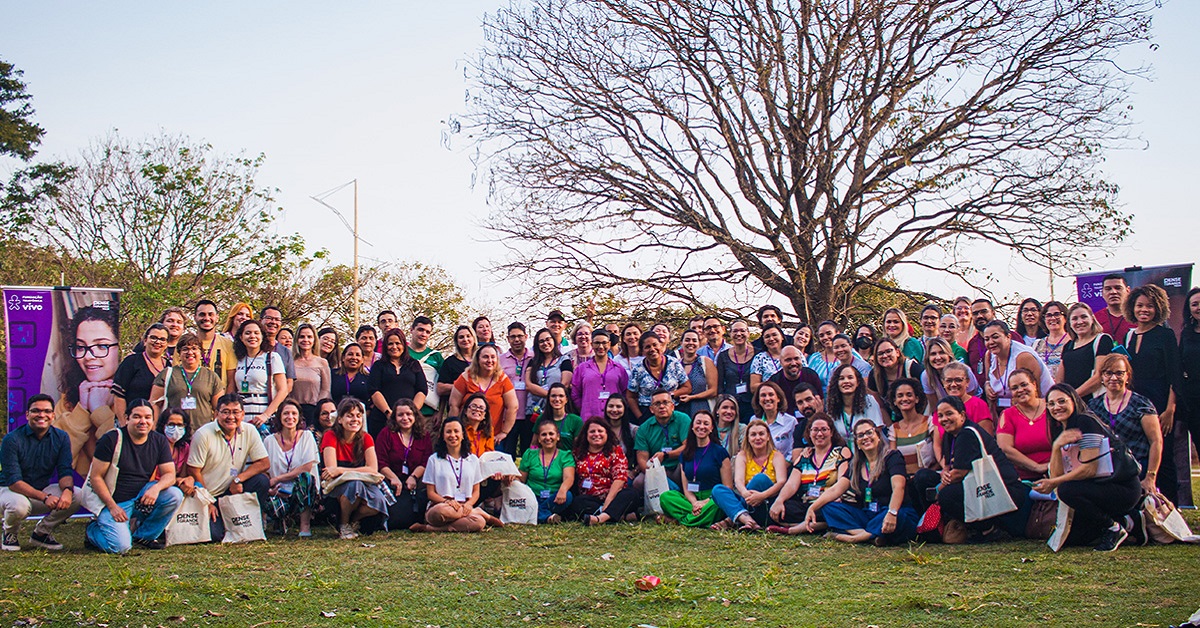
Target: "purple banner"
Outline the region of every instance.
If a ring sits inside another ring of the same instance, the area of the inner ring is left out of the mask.
[[[3,292],[7,334],[9,431],[26,423],[24,408],[29,397],[43,392],[55,400],[54,426],[64,430],[71,438],[75,470],[82,475],[86,473],[97,437],[114,426],[112,380],[120,363],[119,326],[119,290],[61,287],[51,288],[5,287]]]
[[[1130,267],[1122,270],[1100,271],[1076,275],[1077,294],[1080,301],[1092,307],[1094,312],[1107,306],[1102,294],[1103,278],[1111,274],[1119,274],[1124,277],[1127,285],[1133,288],[1151,283],[1163,288],[1169,297],[1170,305],[1169,325],[1178,333],[1183,324],[1183,316],[1186,309],[1186,294],[1192,286],[1192,263],[1174,265],[1150,267]]]

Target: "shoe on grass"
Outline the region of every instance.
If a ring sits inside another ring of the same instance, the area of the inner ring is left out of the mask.
[[[359,536],[358,532],[354,530],[353,526],[349,524],[341,526],[339,533],[339,538],[348,540],[357,538]]]
[[[1099,541],[1094,547],[1094,551],[1107,552],[1111,552],[1116,550],[1126,539],[1128,535],[1124,528],[1118,526],[1117,530],[1107,529],[1101,536]]]
[[[62,551],[63,545],[57,541],[51,533],[42,534],[35,532],[30,537],[31,544],[50,551]]]
[[[167,546],[163,542],[157,539],[134,538],[133,543],[142,549],[153,550],[163,550]]]
[[[0,539],[0,549],[7,551],[19,551],[21,549],[16,531],[3,531],[2,536]]]

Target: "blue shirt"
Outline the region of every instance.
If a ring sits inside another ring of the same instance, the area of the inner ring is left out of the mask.
[[[699,491],[711,491],[717,484],[722,484],[721,470],[724,460],[731,458],[726,449],[719,442],[711,441],[707,447],[698,448],[693,454],[691,458],[681,460],[682,469],[689,482],[699,484]]]
[[[31,426],[25,424],[8,433],[0,444],[0,486],[9,487],[21,480],[38,490],[44,490],[50,483],[51,477],[56,471],[59,477],[72,477],[72,467],[71,446],[69,437],[63,430],[53,427],[40,439],[35,436]]]

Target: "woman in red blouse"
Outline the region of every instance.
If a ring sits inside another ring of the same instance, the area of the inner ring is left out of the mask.
[[[597,416],[585,421],[580,437],[576,439],[574,453],[576,459],[574,491],[576,495],[567,514],[587,525],[619,522],[628,512],[632,512],[639,494],[628,485],[628,462],[617,435],[609,423]]]

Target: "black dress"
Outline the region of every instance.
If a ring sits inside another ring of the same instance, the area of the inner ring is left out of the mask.
[[[381,393],[389,407],[397,400],[403,398],[413,399],[417,393],[425,394],[428,389],[424,371],[418,361],[405,355],[405,361],[399,367],[387,360],[380,360],[373,365],[368,380],[369,389],[372,397],[376,392]],[[367,421],[368,432],[375,437],[386,424],[387,416],[372,403],[368,403],[370,410]]]
[[[1129,388],[1151,400],[1160,415],[1166,409],[1172,389],[1180,392],[1182,377],[1179,349],[1174,332],[1167,326],[1159,325],[1142,334],[1134,330],[1126,347],[1130,355],[1133,377]],[[1178,496],[1178,479],[1174,454],[1175,434],[1179,430],[1173,430],[1170,434],[1164,435],[1162,456],[1156,483],[1162,494],[1174,503]]]

